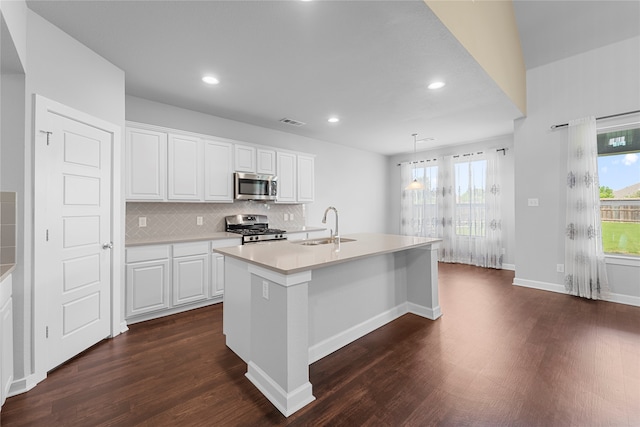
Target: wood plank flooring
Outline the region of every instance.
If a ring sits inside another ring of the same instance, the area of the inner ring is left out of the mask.
[[[31,391],[8,399],[0,414],[1,426],[323,426],[432,426],[640,426],[640,308],[610,303],[590,301],[564,295],[512,286],[513,272],[440,263],[440,298],[444,316],[435,322],[408,314],[310,366],[310,379],[317,400],[286,419],[245,379],[246,365],[225,346],[222,331],[222,304],[159,319],[132,325],[129,332],[100,343],[54,371]]]

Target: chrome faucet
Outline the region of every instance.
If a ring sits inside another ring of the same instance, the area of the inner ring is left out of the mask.
[[[332,231],[331,234],[330,239],[335,242],[339,243],[340,241],[339,231],[338,212],[336,208],[332,206],[330,206],[325,210],[322,221],[323,224],[326,224],[327,218],[327,213],[332,209],[335,213],[335,236]]]

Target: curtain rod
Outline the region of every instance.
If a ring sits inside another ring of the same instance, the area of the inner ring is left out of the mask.
[[[401,166],[403,164],[415,164],[429,162],[433,161],[437,161],[437,159],[429,159],[425,160],[419,160],[406,162],[398,163],[397,166]],[[504,156],[505,154],[506,156],[506,150],[507,152],[508,148],[500,148],[495,151],[498,152],[502,151]],[[475,153],[471,153],[467,154],[463,154],[462,156],[466,156],[474,154]],[[478,154],[482,154],[484,152],[480,151],[476,153]],[[455,158],[460,157],[460,155],[454,155]]]
[[[640,110],[634,110],[636,111],[632,111],[610,115],[607,116],[597,117],[596,120],[599,120],[611,118],[628,115],[638,113],[640,113]],[[563,124],[553,125],[549,129],[554,130],[559,128],[568,126],[568,122]]]

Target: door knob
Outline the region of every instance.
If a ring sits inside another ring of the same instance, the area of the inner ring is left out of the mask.
[[[111,242],[107,243],[106,243],[102,245],[102,248],[105,249],[112,249],[113,247],[113,243]]]

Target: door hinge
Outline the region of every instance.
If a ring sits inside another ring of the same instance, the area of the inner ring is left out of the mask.
[[[46,338],[50,337],[49,336],[49,329],[47,325],[46,327]]]
[[[53,133],[50,131],[40,130],[41,133],[45,133],[46,135],[46,144],[49,145],[50,145],[50,135]]]
[[[48,243],[49,239],[49,231],[47,228],[46,233],[46,240]]]

